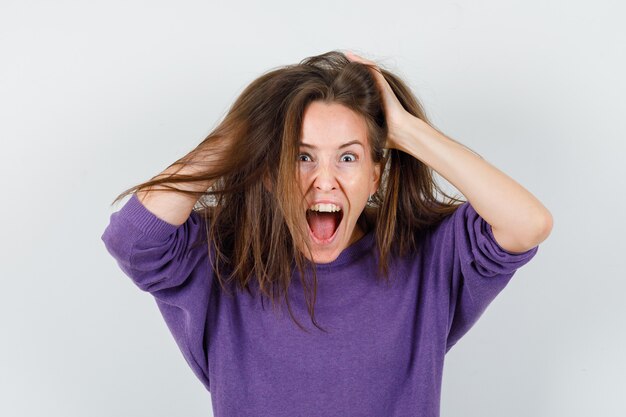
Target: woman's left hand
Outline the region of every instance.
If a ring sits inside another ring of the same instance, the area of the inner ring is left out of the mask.
[[[407,125],[411,119],[419,119],[406,111],[397,98],[391,87],[376,64],[374,62],[361,57],[347,50],[344,54],[350,61],[370,65],[373,74],[377,82],[380,91],[382,95],[384,111],[388,127],[388,137],[386,147],[400,149],[402,148],[401,144],[405,135],[406,137]]]

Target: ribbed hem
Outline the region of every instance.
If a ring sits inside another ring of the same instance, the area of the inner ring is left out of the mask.
[[[119,213],[120,217],[124,219],[133,226],[149,237],[159,240],[164,240],[177,230],[179,226],[173,225],[161,219],[147,209],[140,201],[136,194],[133,194],[126,204],[120,209]]]

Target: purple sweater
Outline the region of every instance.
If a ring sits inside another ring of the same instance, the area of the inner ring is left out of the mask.
[[[466,202],[424,237],[419,251],[404,259],[394,259],[390,264],[391,286],[378,281],[375,273],[377,254],[373,231],[367,234],[342,252],[335,261],[318,266],[318,284],[315,316],[319,324],[330,333],[323,333],[310,322],[299,278],[295,275],[289,290],[290,302],[294,315],[311,333],[302,332],[293,322],[285,306],[276,314],[267,300],[262,305],[259,297],[240,291],[232,298],[222,291],[209,266],[207,245],[190,245],[205,233],[202,217],[194,211],[185,223],[177,227],[155,216],[133,195],[121,209],[111,215],[109,224],[101,237],[108,251],[139,289],[151,293],[187,363],[210,393],[214,416],[294,417],[305,416],[412,416],[439,417],[442,375],[445,355],[474,324],[492,301],[508,283],[517,269],[532,259],[539,246],[522,253],[509,252],[498,245],[487,222]]]

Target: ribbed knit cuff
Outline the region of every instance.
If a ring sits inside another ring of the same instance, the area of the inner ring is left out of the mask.
[[[133,226],[141,231],[145,235],[157,240],[165,240],[180,227],[169,223],[161,219],[147,209],[140,201],[136,194],[133,194],[126,204],[119,210],[119,215]]]

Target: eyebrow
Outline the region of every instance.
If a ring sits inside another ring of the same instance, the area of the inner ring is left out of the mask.
[[[354,140],[343,144],[339,146],[339,150],[340,149],[356,144],[359,145],[364,148],[361,142],[357,140]],[[313,145],[301,142],[300,141],[299,146],[303,147],[307,147],[313,149],[317,149],[317,147]]]

